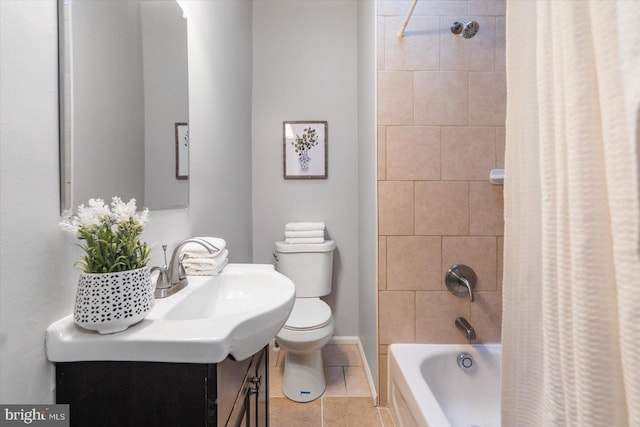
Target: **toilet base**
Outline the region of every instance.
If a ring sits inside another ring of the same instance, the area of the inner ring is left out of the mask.
[[[290,399],[297,402],[309,402],[318,398],[324,393],[326,386],[322,361],[321,349],[300,353],[287,350],[285,363],[282,389],[285,396]]]

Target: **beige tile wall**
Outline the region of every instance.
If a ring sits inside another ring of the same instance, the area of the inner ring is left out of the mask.
[[[386,364],[388,345],[395,342],[442,343],[462,343],[466,340],[453,324],[456,317],[465,316],[476,330],[480,342],[500,341],[503,214],[502,188],[488,183],[489,170],[504,166],[506,88],[505,77],[505,0],[419,0],[402,40],[396,35],[409,8],[410,0],[378,1],[378,108],[379,332],[380,399],[383,406],[387,404]],[[456,263],[468,264],[478,275],[475,303],[454,296],[447,291],[443,279],[448,267]],[[480,31],[474,38],[465,40],[450,33],[449,27],[452,22],[474,20],[480,24]]]

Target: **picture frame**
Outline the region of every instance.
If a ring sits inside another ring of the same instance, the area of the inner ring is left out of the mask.
[[[283,121],[283,171],[284,179],[327,179],[328,175],[328,121]]]
[[[175,170],[176,174],[176,179],[180,180],[184,180],[188,179],[189,173],[189,134],[188,123],[175,123],[175,144],[176,166]]]

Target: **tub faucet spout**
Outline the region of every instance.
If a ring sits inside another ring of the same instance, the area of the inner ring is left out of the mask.
[[[455,321],[455,326],[464,333],[467,338],[469,342],[476,341],[476,336],[474,328],[470,324],[464,317],[458,317]]]

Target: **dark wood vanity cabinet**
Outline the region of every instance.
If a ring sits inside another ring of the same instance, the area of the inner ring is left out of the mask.
[[[70,424],[76,427],[195,427],[199,426],[214,427],[268,427],[268,345],[250,358],[238,362],[229,357],[222,362],[215,364],[111,361],[56,362],[56,403],[70,404]]]

